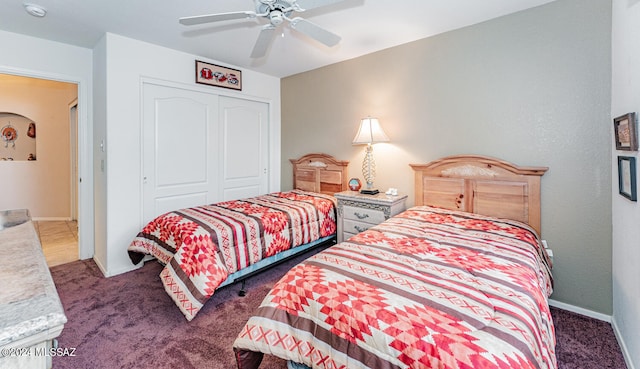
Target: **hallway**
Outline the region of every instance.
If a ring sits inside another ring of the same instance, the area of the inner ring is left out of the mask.
[[[39,237],[46,260],[49,267],[63,264],[78,260],[78,229],[76,221],[33,221],[34,225]]]

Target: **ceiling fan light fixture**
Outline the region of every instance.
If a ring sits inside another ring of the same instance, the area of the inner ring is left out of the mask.
[[[23,3],[26,12],[31,15],[35,17],[41,18],[45,16],[47,13],[46,9],[39,5],[30,3]]]
[[[270,23],[275,26],[282,24],[284,20],[284,16],[282,12],[278,10],[274,10],[269,13]]]

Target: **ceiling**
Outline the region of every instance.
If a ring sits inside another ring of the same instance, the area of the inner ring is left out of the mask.
[[[329,48],[290,28],[286,22],[280,26],[270,49],[265,57],[253,60],[249,57],[265,19],[237,20],[190,26],[179,25],[178,18],[213,13],[255,10],[254,0],[215,1],[189,0],[29,0],[25,2],[39,4],[48,11],[44,18],[37,18],[26,13],[21,0],[4,0],[0,14],[0,29],[88,48],[92,48],[106,32],[112,33],[162,46],[278,77],[285,77],[412,41],[547,3],[554,0],[347,0],[292,15],[300,16],[342,37],[339,45]]]

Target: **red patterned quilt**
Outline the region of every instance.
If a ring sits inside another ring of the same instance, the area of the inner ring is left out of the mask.
[[[247,199],[237,200],[178,210],[161,215],[146,225],[133,241],[128,248],[132,261],[139,262],[143,254],[151,254],[166,266],[160,276],[166,291],[173,299],[188,320],[192,320],[216,289],[231,274],[279,252],[335,234],[336,230],[335,208],[336,200],[332,196],[296,190],[280,192]]]
[[[547,300],[553,289],[549,260],[533,230],[524,224],[466,213],[421,206],[412,208],[340,244],[333,246],[295,266],[275,285],[256,312],[241,330],[234,344],[239,369],[257,369],[264,353],[273,355],[314,368],[348,369],[365,368],[388,369],[399,368],[556,368],[554,327]]]

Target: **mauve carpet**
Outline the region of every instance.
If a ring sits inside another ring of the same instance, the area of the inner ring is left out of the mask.
[[[68,319],[58,342],[60,348],[75,349],[71,357],[53,357],[53,369],[101,369],[132,368],[231,369],[236,368],[232,344],[238,332],[273,284],[294,264],[311,255],[306,254],[255,276],[247,280],[247,296],[238,297],[239,284],[219,289],[192,321],[188,322],[163,289],[159,276],[162,266],[154,261],[146,263],[141,269],[106,279],[92,260],[80,261],[50,268]],[[557,338],[557,356],[560,369],[624,369],[626,366],[610,324],[552,307]],[[260,369],[286,369],[286,362],[266,355]]]

